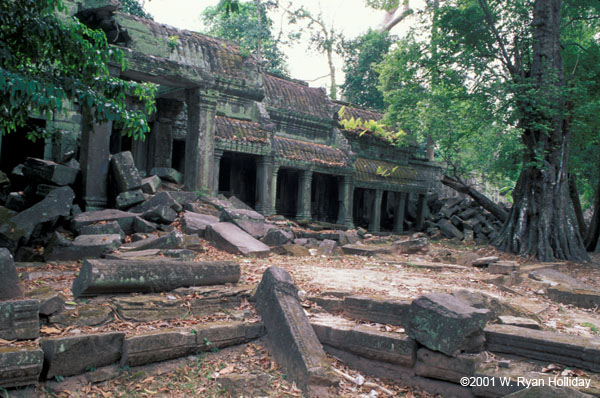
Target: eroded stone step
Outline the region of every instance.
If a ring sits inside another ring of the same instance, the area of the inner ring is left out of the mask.
[[[37,383],[42,370],[44,355],[43,351],[38,347],[28,347],[24,348],[12,347],[2,347],[0,350],[0,387],[5,388],[24,386]]]

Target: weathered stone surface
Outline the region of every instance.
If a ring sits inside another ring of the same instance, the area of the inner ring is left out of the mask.
[[[530,387],[505,396],[507,398],[592,398],[592,395],[586,394],[572,388],[566,387],[542,386],[538,386],[534,387]]]
[[[106,235],[117,234],[121,236],[121,240],[125,238],[125,234],[123,230],[117,221],[108,221],[110,222],[105,222],[86,225],[79,229],[79,235]]]
[[[234,208],[254,211],[254,209],[241,200],[235,196],[231,196],[227,199],[232,205]]]
[[[557,302],[565,304],[571,304],[583,308],[598,308],[600,305],[600,291],[592,288],[586,289],[563,285],[559,285],[547,288],[547,294],[550,299]]]
[[[488,325],[485,330],[487,350],[494,352],[505,353],[532,359],[567,365],[589,370],[600,373],[600,338],[588,338],[581,336],[570,335],[506,325]]]
[[[225,208],[222,213],[221,217],[221,221],[233,223],[253,237],[258,239],[263,237],[267,232],[268,225],[265,222],[264,216],[254,210],[250,210],[230,208]]]
[[[233,204],[226,198],[222,195],[220,195],[216,197],[214,196],[203,195],[199,197],[199,200],[203,202],[213,206],[217,209],[222,212],[224,209],[229,208],[234,208]]]
[[[0,350],[0,387],[5,388],[25,386],[37,383],[42,370],[44,354],[40,348],[35,347],[25,347],[21,348],[15,347],[2,347]]]
[[[120,360],[123,342],[125,334],[120,332],[113,333],[91,334],[43,339],[39,342],[44,352],[44,357],[45,367],[43,377],[49,379],[58,376],[69,376],[82,373],[88,368],[96,368],[109,365]]]
[[[484,267],[488,266],[493,263],[498,262],[499,258],[495,256],[488,256],[490,257],[485,257],[479,258],[473,261],[472,265],[476,267]]]
[[[116,198],[116,207],[123,210],[144,202],[146,199],[141,189],[134,189],[136,190],[125,191],[120,193]]]
[[[384,324],[398,325],[401,326],[405,325],[410,308],[411,302],[406,300],[389,299],[385,297],[373,296],[364,296],[357,295],[344,297],[344,315],[354,319]]]
[[[169,168],[158,167],[151,169],[150,174],[155,175],[159,177],[163,180],[177,184],[183,184],[183,174],[176,170],[177,169]]]
[[[75,238],[69,246],[53,246],[52,250],[45,254],[46,261],[75,261],[80,259],[100,257],[103,253],[112,252],[121,246],[121,236],[116,234],[109,235],[80,235]]]
[[[49,316],[62,310],[66,298],[60,293],[47,286],[44,286],[39,288],[32,290],[26,293],[27,298],[35,300],[38,300],[40,304],[39,309],[39,315]]]
[[[499,261],[488,264],[487,272],[494,274],[499,274],[508,275],[514,272],[519,270],[519,263],[512,261]]]
[[[415,368],[415,373],[420,376],[459,383],[462,377],[470,377],[474,375],[478,364],[486,359],[480,354],[460,354],[455,357],[451,357],[441,353],[432,351],[426,348],[420,348],[417,352],[417,358]]]
[[[5,207],[13,211],[20,212],[26,208],[26,204],[24,194],[19,192],[10,192],[6,198]]]
[[[322,388],[337,384],[339,380],[331,370],[322,347],[300,304],[296,288],[291,277],[284,269],[272,266],[265,271],[256,293],[256,307],[261,316],[268,334],[270,347],[277,362],[285,369],[291,380],[295,381],[309,396],[317,396],[318,392],[328,395]]]
[[[127,244],[122,247],[122,250],[134,251],[152,249],[179,249],[183,247],[183,235],[178,231],[173,231],[169,233],[162,236],[152,236],[146,239]]]
[[[146,211],[143,215],[144,219],[148,220],[148,221],[157,223],[162,224],[171,224],[177,217],[177,213],[171,208],[167,206],[156,206]]]
[[[137,233],[151,233],[156,231],[157,227],[157,225],[140,217],[135,217],[134,221],[133,222],[133,230]]]
[[[131,212],[140,213],[144,213],[156,207],[170,207],[173,211],[178,212],[182,211],[183,208],[181,204],[173,198],[169,192],[160,192],[145,202],[141,204],[130,209]]]
[[[122,252],[111,254],[106,254],[103,258],[116,260],[147,259],[154,259],[158,256],[162,256],[183,261],[192,261],[196,259],[197,253],[191,250],[183,249],[147,249],[143,250],[138,250],[126,252]]]
[[[113,320],[113,313],[111,307],[94,304],[85,304],[76,307],[76,308],[67,310],[54,315],[50,316],[49,322],[63,326],[97,326]]]
[[[39,338],[39,301],[31,299],[23,300],[0,301],[0,338],[6,340],[24,340]]]
[[[73,222],[73,229],[79,233],[84,226],[105,221],[116,221],[121,227],[124,232],[128,234],[133,232],[133,221],[137,214],[113,209],[107,209],[105,210],[84,212],[74,217]]]
[[[131,152],[127,151],[113,155],[111,158],[111,169],[115,184],[118,192],[121,193],[128,191],[139,189],[142,185],[142,181],[136,166]]]
[[[509,316],[499,316],[498,319],[499,323],[505,325],[510,325],[520,327],[528,328],[537,330],[541,330],[541,327],[539,323],[532,319],[519,317]]]
[[[89,383],[99,383],[119,377],[122,373],[122,369],[116,364],[112,365],[106,366],[93,370],[89,371],[85,373],[85,380]]]
[[[448,238],[456,238],[460,240],[464,239],[464,234],[450,222],[446,219],[444,218],[440,220],[439,220],[437,225],[444,236]]]
[[[180,294],[193,295],[196,297],[187,301],[193,315],[200,317],[210,315],[220,311],[230,311],[240,306],[243,299],[249,299],[254,286],[236,286],[234,287],[196,287],[176,289],[173,293]]]
[[[425,237],[421,237],[419,238],[406,240],[404,241],[396,241],[392,243],[392,252],[396,254],[413,254],[422,251],[426,250],[428,246],[428,239]]]
[[[246,324],[242,322],[232,322],[219,321],[215,322],[209,322],[193,328],[196,338],[196,343],[200,351],[209,351],[215,348],[221,348],[242,343],[247,342],[265,335],[265,329],[262,323],[258,323]]]
[[[143,322],[161,320],[168,320],[182,318],[189,312],[183,301],[173,296],[168,297],[153,295],[141,295],[132,297],[114,298],[114,303],[118,313],[123,319],[139,322]]]
[[[190,329],[176,328],[140,334],[125,338],[123,346],[123,354],[121,360],[121,366],[136,366],[181,357],[195,353],[198,349],[196,341],[196,335],[192,333]]]
[[[73,293],[75,298],[103,294],[120,293],[169,291],[179,287],[208,285],[230,283],[236,283],[240,277],[240,265],[230,262],[187,262],[175,260],[160,259],[156,260],[84,260],[79,275],[73,283]]]
[[[255,371],[252,373],[241,374],[237,373],[232,373],[218,377],[217,381],[228,394],[232,397],[239,397],[241,396],[251,398],[256,397],[267,396],[267,391],[269,388],[270,376],[263,372]]]
[[[270,251],[269,247],[263,243],[255,239],[250,235],[232,223],[221,222],[213,225],[207,226],[205,233],[205,238],[214,243],[217,248],[235,254],[240,254],[246,256],[264,257],[269,255]]]
[[[411,368],[415,364],[416,350],[416,343],[404,333],[397,333],[385,332],[363,325],[358,325],[343,318],[327,315],[323,315],[312,318],[311,323],[320,342],[324,344],[375,360],[397,364]]]
[[[277,246],[273,248],[273,252],[277,254],[299,257],[310,256],[310,251],[306,248],[300,245],[296,244],[289,244],[289,243],[281,246]]]
[[[347,255],[370,256],[374,256],[378,254],[390,254],[391,252],[390,248],[358,244],[349,244],[349,245],[342,246],[343,253]]]
[[[326,239],[322,241],[321,242],[317,249],[317,254],[322,255],[329,256],[333,255],[336,251],[337,247],[337,242],[336,242],[332,240]]]
[[[14,264],[13,258],[9,250],[5,248],[0,248],[0,300],[6,300],[22,298],[23,296],[23,288]]]
[[[281,246],[286,244],[292,240],[294,236],[292,232],[276,228],[272,228],[265,234],[266,235],[259,240],[270,247],[276,246]]]
[[[405,326],[407,334],[431,350],[438,351],[450,356],[455,356],[461,352],[478,352],[482,350],[485,340],[483,329],[489,317],[489,310],[471,307],[468,303],[448,294],[433,293],[421,296],[413,301],[410,308],[408,319]]]
[[[142,184],[141,188],[144,193],[149,194],[156,194],[157,191],[160,187],[162,182],[160,178],[161,177],[155,176],[157,175],[153,175],[146,178],[142,179]]]
[[[209,215],[198,214],[193,212],[185,211],[181,219],[182,232],[186,234],[195,235],[202,237],[204,237],[206,228],[207,226],[219,223],[219,218]]]
[[[480,291],[476,291],[465,289],[462,289],[452,292],[452,295],[462,300],[468,302],[472,307],[479,308],[488,309],[491,311],[489,320],[495,319],[499,316],[504,315],[510,316],[535,318],[536,316],[520,306],[510,303],[502,299]]]
[[[24,162],[23,173],[25,177],[38,181],[48,182],[58,186],[73,185],[79,172],[78,168],[73,168],[66,166],[47,160],[28,157]]]
[[[338,237],[337,241],[339,246],[344,246],[350,244],[354,244],[360,241],[360,237],[356,231],[343,231],[339,230],[341,231],[335,231],[338,236]]]

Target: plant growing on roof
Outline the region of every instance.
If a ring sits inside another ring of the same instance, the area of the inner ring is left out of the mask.
[[[346,107],[342,106],[338,112],[339,117],[339,121],[343,128],[346,130],[358,132],[359,137],[361,137],[366,133],[371,133],[376,136],[383,139],[393,145],[398,146],[403,146],[407,144],[406,138],[407,134],[403,130],[393,131],[382,122],[370,119],[372,120],[363,121],[360,117],[355,119],[352,115],[349,119],[345,118]]]

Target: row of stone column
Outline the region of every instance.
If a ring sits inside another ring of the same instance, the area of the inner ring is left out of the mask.
[[[384,191],[376,188],[375,195],[370,214],[368,231],[374,233],[378,233],[381,229],[381,216],[382,200]],[[404,192],[399,192],[399,200],[396,201],[394,211],[393,233],[401,234],[404,230],[403,226],[404,222],[405,211],[408,193]],[[425,217],[425,207],[426,196],[423,194],[419,194],[417,204],[417,218],[415,228],[418,232],[423,229]]]

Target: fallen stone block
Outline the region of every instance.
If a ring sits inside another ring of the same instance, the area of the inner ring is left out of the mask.
[[[355,244],[350,244],[348,245],[342,246],[343,253],[347,255],[351,255],[366,256],[371,257],[380,254],[390,254],[391,252],[390,248],[384,247],[375,247],[367,245]]]
[[[180,299],[171,295],[167,297],[152,295],[142,295],[130,297],[114,298],[113,302],[120,317],[126,320],[140,322],[144,322],[160,320],[168,320],[181,318],[190,313],[184,302]]]
[[[79,305],[75,308],[66,310],[50,316],[49,321],[51,323],[60,325],[64,327],[71,326],[98,326],[110,322],[115,318],[111,307],[95,304],[85,304],[83,305]]]
[[[24,194],[20,192],[12,192],[8,194],[6,199],[5,206],[7,209],[18,212],[24,210],[27,206],[25,199]]]
[[[268,388],[271,376],[266,373],[258,371],[253,371],[255,372],[242,374],[238,373],[231,373],[217,377],[217,381],[230,397],[238,397],[242,396],[253,397],[266,396],[266,391]]]
[[[291,232],[276,228],[271,228],[265,235],[265,236],[260,239],[261,242],[271,247],[276,246],[280,246],[284,245],[288,243],[292,240],[294,236],[292,232]]]
[[[122,246],[122,251],[135,251],[153,249],[179,249],[183,247],[183,235],[178,231],[173,231],[162,236],[152,236],[148,238],[127,244]]]
[[[177,169],[160,167],[156,167],[151,169],[150,174],[158,176],[162,180],[170,182],[177,184],[183,184],[183,174],[176,170]]]
[[[461,240],[464,238],[464,234],[450,222],[446,219],[441,219],[437,224],[440,230],[444,236],[450,239],[455,238]]]
[[[470,377],[474,375],[478,364],[486,359],[482,354],[460,354],[455,357],[451,357],[441,353],[432,351],[426,348],[420,348],[417,352],[417,358],[415,366],[415,373],[419,376],[448,381],[459,384],[462,377]]]
[[[210,351],[216,348],[223,348],[229,346],[241,344],[261,337],[265,335],[265,329],[262,323],[256,323],[248,324],[236,321],[233,322],[221,321],[211,322],[193,328],[196,339],[196,343],[199,351]]]
[[[547,296],[553,301],[565,304],[571,304],[583,308],[590,308],[592,309],[600,307],[600,291],[592,288],[587,289],[561,285],[547,288]]]
[[[519,317],[509,316],[499,316],[498,318],[499,324],[521,327],[538,330],[541,330],[541,327],[539,323],[532,319]]]
[[[485,342],[483,330],[488,320],[490,311],[486,309],[478,309],[471,306],[466,302],[451,295],[438,293],[431,293],[415,299],[411,304],[407,321],[405,326],[407,334],[429,349],[441,352],[450,356],[455,356],[462,352],[472,353],[481,351]]]
[[[338,249],[337,242],[336,242],[332,240],[326,239],[322,241],[321,242],[317,249],[317,254],[327,256],[331,256],[335,254],[337,249]]]
[[[155,175],[152,175],[152,176],[142,179],[142,184],[141,188],[144,193],[149,194],[156,194],[161,185],[161,178]]]
[[[127,234],[133,233],[133,222],[137,214],[113,209],[104,209],[106,210],[84,212],[74,217],[73,222],[73,229],[79,233],[83,227],[88,225],[106,221],[116,221],[120,226],[123,231]]]
[[[311,256],[310,251],[306,248],[300,245],[296,244],[289,244],[289,243],[281,246],[277,246],[272,249],[274,253],[282,255],[297,257]]]
[[[519,263],[512,261],[500,261],[494,262],[489,264],[487,270],[489,273],[496,274],[509,275],[513,272],[519,271]]]
[[[107,222],[86,225],[80,228],[78,233],[81,235],[105,235],[116,234],[120,235],[123,240],[125,238],[125,234],[123,230],[117,221],[111,221]]]
[[[407,300],[403,300],[389,299],[384,297],[372,296],[364,296],[357,295],[344,297],[343,309],[344,315],[350,318],[360,320],[377,323],[403,326],[406,322],[407,317],[409,313],[411,302]]]
[[[169,291],[180,287],[209,285],[229,283],[237,283],[240,277],[240,266],[232,262],[189,262],[163,259],[151,260],[94,260],[84,260],[79,275],[73,283],[73,293],[75,298],[93,296],[102,294]]]
[[[250,235],[232,223],[222,222],[213,225],[207,226],[205,233],[206,239],[214,243],[217,248],[234,254],[240,254],[246,256],[267,257],[270,252],[270,248],[263,243],[255,239]]]
[[[170,207],[173,211],[178,212],[182,211],[183,207],[179,202],[175,200],[169,192],[160,192],[145,202],[141,204],[130,209],[129,211],[136,213],[144,213],[156,207]]]
[[[485,257],[479,258],[473,261],[472,265],[476,267],[486,267],[493,263],[498,262],[499,258],[495,256],[488,256],[490,257]]]
[[[479,291],[465,289],[462,289],[452,292],[452,295],[460,299],[469,303],[472,307],[486,309],[490,310],[489,320],[497,319],[497,317],[502,315],[537,319],[537,316],[516,304],[510,303],[499,297],[495,297],[489,294]]]
[[[117,249],[121,246],[121,236],[116,234],[109,235],[80,235],[75,238],[70,245],[64,246],[56,245],[47,253],[45,253],[45,261],[75,261],[81,259],[101,257],[105,253],[111,252]]]
[[[368,358],[380,361],[392,363],[408,367],[412,367],[415,363],[416,353],[416,342],[403,333],[384,332],[365,325],[358,325],[354,322],[338,317],[327,315],[321,315],[311,319],[311,323],[320,342],[324,344]]]
[[[33,300],[38,300],[40,304],[39,307],[39,315],[49,316],[58,312],[63,309],[66,298],[60,293],[47,286],[44,286],[27,292],[26,297]]]
[[[111,333],[89,334],[74,336],[50,338],[41,340],[40,345],[44,352],[44,359],[45,365],[42,377],[46,379],[50,379],[56,376],[69,376],[83,373],[89,368],[96,368],[112,364],[120,360],[125,333],[117,332]]]
[[[215,208],[221,212],[220,215],[222,214],[222,211],[227,208],[235,208],[235,206],[226,198],[222,195],[216,196],[203,195],[199,197],[200,201],[211,205]]]
[[[0,350],[0,388],[6,388],[26,386],[33,384],[37,384],[42,370],[44,355],[43,351],[39,348],[35,347],[5,347]],[[8,393],[5,394],[8,398]]]
[[[413,254],[427,249],[428,245],[428,239],[424,237],[422,237],[415,239],[411,239],[403,241],[396,241],[392,243],[392,253],[399,254]]]
[[[158,256],[162,256],[183,261],[191,261],[195,260],[197,256],[197,252],[185,249],[146,249],[144,250],[139,250],[109,254],[105,254],[104,258],[108,259],[117,260],[146,259],[154,259]]]
[[[23,296],[23,289],[22,284],[15,267],[13,258],[9,250],[5,248],[0,248],[0,300],[6,300],[22,298]]]
[[[46,182],[60,186],[73,185],[79,172],[78,168],[73,168],[66,166],[47,160],[28,157],[24,162],[23,173],[25,177],[37,181]]]
[[[265,222],[264,216],[254,210],[250,210],[231,208],[225,208],[222,213],[221,217],[221,221],[226,222],[231,222],[255,238],[262,238],[266,234],[269,227]]]
[[[0,301],[0,338],[6,340],[29,340],[39,337],[39,300],[27,299],[24,300]]]
[[[123,345],[123,352],[121,360],[121,366],[137,366],[185,356],[195,353],[198,349],[195,335],[188,329],[176,328],[134,335],[125,338]]]
[[[143,218],[151,222],[161,224],[171,224],[177,217],[177,213],[171,208],[167,206],[157,206],[150,209],[143,213]]]
[[[234,287],[194,287],[177,289],[173,291],[174,294],[183,295],[193,295],[195,298],[186,300],[189,305],[191,312],[194,316],[201,317],[214,314],[216,312],[230,311],[240,306],[244,299],[248,300],[252,294],[253,286],[236,286]]]
[[[115,200],[117,208],[122,210],[130,208],[145,201],[146,199],[141,189],[135,189],[137,190],[126,191],[122,192],[117,196]]]
[[[581,336],[570,335],[513,326],[496,324],[485,327],[486,349],[492,352],[503,353],[520,356],[526,358],[571,366],[596,372],[600,372],[600,337],[588,338]]]
[[[142,184],[141,178],[137,169],[131,152],[126,151],[112,155],[110,162],[111,166],[111,170],[118,193],[122,193],[128,191],[136,190],[140,188]]]
[[[134,221],[133,222],[133,230],[137,233],[151,233],[156,231],[157,229],[157,225],[140,217],[135,217]]]
[[[219,218],[209,215],[198,214],[193,212],[185,211],[181,219],[182,232],[186,234],[195,235],[202,237],[204,237],[206,229],[208,225],[213,225],[219,223]]]
[[[283,367],[290,378],[309,396],[328,396],[327,387],[339,384],[338,380],[328,364],[326,355],[300,303],[296,288],[290,276],[284,269],[272,266],[265,271],[256,293],[256,307],[263,321],[269,337],[269,346],[277,362]]]

